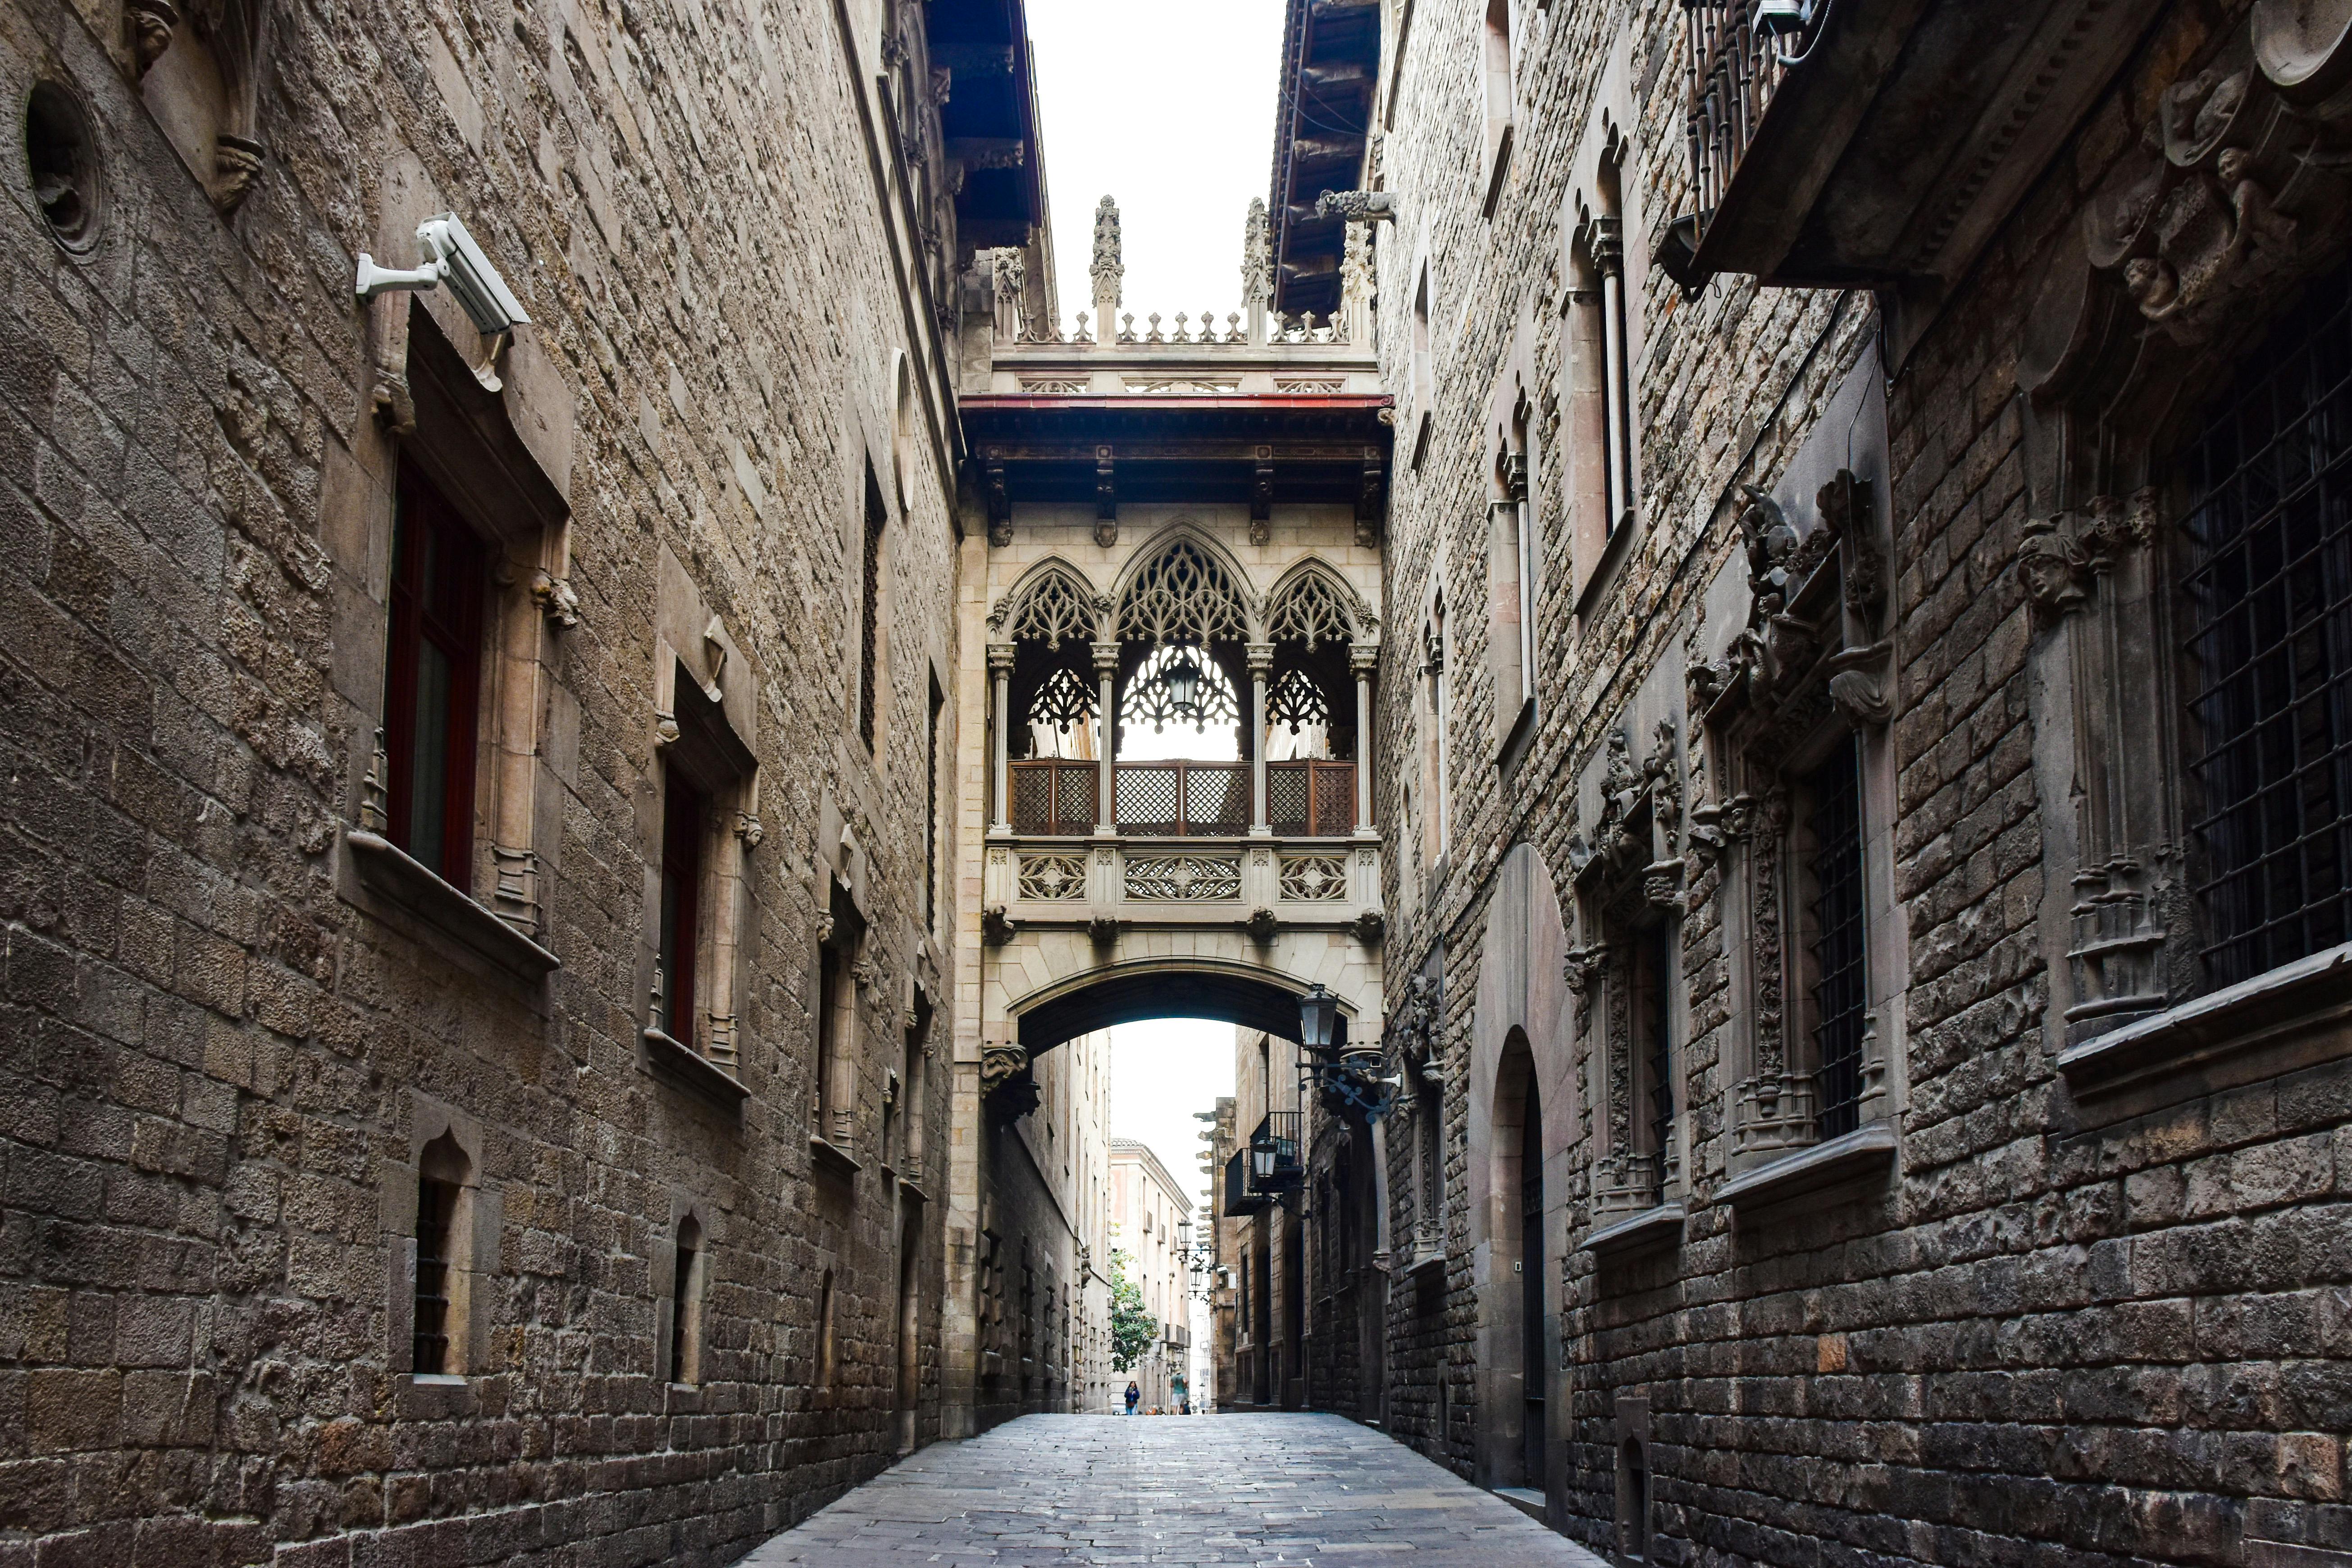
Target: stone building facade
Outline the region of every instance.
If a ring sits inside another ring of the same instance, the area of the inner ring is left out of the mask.
[[[975,248],[1023,245],[1045,218],[1019,6],[544,5],[327,13],[256,0],[14,0],[0,10],[0,75],[14,110],[4,230],[5,475],[0,475],[5,991],[0,1008],[0,1557],[114,1562],[580,1561],[725,1562],[940,1431],[956,880],[958,319]]]
[[[1172,1413],[1189,1394],[1192,1340],[1187,1254],[1194,1205],[1147,1143],[1121,1137],[1111,1142],[1114,1246],[1128,1258],[1129,1278],[1137,1285],[1145,1310],[1160,1326],[1159,1337],[1128,1377],[1140,1387],[1141,1409]]]
[[[1381,1122],[1386,1401],[1339,1392],[1401,1437],[1624,1562],[2352,1562],[2344,1437],[2352,1034],[2344,1018],[2347,648],[2345,453],[2345,15],[2263,1],[1972,8],[1298,1],[1290,5],[1272,195],[1279,309],[1323,308],[1339,258],[1372,252],[1381,375],[1398,401],[1379,707],[1389,1058],[1400,1097]],[[1308,1337],[1334,1358],[1357,1326],[1319,1289]]]

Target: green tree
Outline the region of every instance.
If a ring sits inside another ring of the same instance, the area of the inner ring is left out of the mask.
[[[1113,1369],[1119,1373],[1130,1373],[1160,1337],[1160,1326],[1146,1310],[1139,1285],[1129,1277],[1129,1255],[1115,1248],[1110,1255],[1112,1283],[1111,1324]]]

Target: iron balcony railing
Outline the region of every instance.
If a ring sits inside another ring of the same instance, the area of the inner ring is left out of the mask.
[[[1114,825],[1121,833],[1142,836],[1241,836],[1252,826],[1252,766],[1248,763],[1169,762],[1116,763],[1113,770]],[[1299,761],[1267,763],[1268,821],[1274,834],[1286,837],[1346,837],[1357,827],[1355,765],[1352,762]],[[1098,763],[1091,761],[1027,760],[1010,763],[1011,824],[1023,836],[1079,836],[1091,833],[1097,821]]]
[[[1255,1215],[1272,1205],[1276,1200],[1273,1195],[1258,1191],[1251,1183],[1250,1149],[1244,1147],[1234,1151],[1224,1163],[1223,1215],[1229,1217],[1243,1217]]]
[[[1803,57],[1830,6],[1825,0],[1685,0],[1688,97],[1687,127],[1696,220],[1693,247],[1701,243],[1791,65]]]

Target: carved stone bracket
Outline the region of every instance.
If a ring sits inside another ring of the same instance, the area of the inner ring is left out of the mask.
[[[1120,922],[1114,917],[1097,915],[1088,921],[1086,928],[1090,941],[1097,946],[1106,946],[1117,942]]]
[[[991,945],[1002,946],[1012,941],[1017,931],[1017,924],[1007,914],[1005,906],[999,904],[985,908],[982,914],[982,932],[983,940]]]
[[[1611,949],[1609,943],[1598,942],[1569,949],[1563,955],[1563,978],[1570,992],[1580,998],[1586,998],[1601,981],[1610,962]]]
[[[983,1047],[981,1064],[981,1088],[983,1095],[992,1094],[1015,1077],[1029,1070],[1030,1058],[1027,1049],[1017,1044],[995,1044]]]
[[[1241,922],[1242,928],[1253,941],[1262,943],[1268,943],[1274,941],[1280,929],[1279,920],[1272,909],[1261,906],[1254,909],[1246,920]]]
[[[1386,191],[1349,190],[1343,191],[1325,190],[1318,196],[1314,208],[1317,219],[1327,219],[1336,215],[1348,223],[1371,225],[1396,220],[1397,209],[1393,194]]]
[[[764,826],[755,814],[738,811],[732,831],[747,849],[757,848],[764,836]]]
[[[1354,941],[1367,947],[1379,945],[1383,941],[1385,931],[1385,918],[1382,910],[1370,909],[1362,911],[1345,927]]]

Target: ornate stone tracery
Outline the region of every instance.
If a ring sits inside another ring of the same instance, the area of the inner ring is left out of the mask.
[[[1220,640],[1244,640],[1248,635],[1248,621],[1244,601],[1223,566],[1209,552],[1190,539],[1180,538],[1171,543],[1138,573],[1129,586],[1120,607],[1118,632],[1120,639],[1145,642],[1156,647],[1172,643],[1201,645]]]

